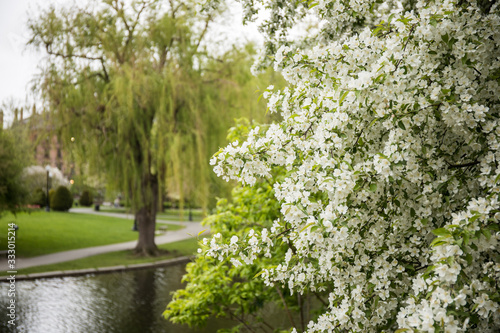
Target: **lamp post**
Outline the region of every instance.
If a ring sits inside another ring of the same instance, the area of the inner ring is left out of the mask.
[[[45,169],[46,169],[47,178],[46,179],[46,206],[45,210],[48,212],[50,211],[49,196],[49,178],[53,177],[52,176],[51,168],[50,165],[47,165]]]

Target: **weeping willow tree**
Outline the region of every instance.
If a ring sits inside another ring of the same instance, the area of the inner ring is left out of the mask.
[[[29,44],[43,49],[47,54],[45,67],[41,72],[38,84],[53,118],[57,122],[62,143],[71,146],[75,157],[89,166],[91,171],[104,173],[109,183],[127,193],[133,206],[139,229],[139,239],[135,250],[137,254],[152,255],[157,253],[154,237],[156,211],[166,184],[187,198],[203,203],[212,191],[207,158],[222,145],[226,131],[233,119],[242,116],[250,116],[257,103],[255,96],[249,93],[258,80],[248,73],[248,52],[234,50],[216,60],[208,54],[203,46],[216,12],[195,13],[193,1],[135,1],[125,4],[121,1],[110,0],[96,1],[82,7],[77,5],[63,8],[51,7],[29,22],[31,37]]]

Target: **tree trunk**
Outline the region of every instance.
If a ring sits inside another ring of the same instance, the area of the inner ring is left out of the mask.
[[[138,242],[135,249],[135,253],[144,256],[156,256],[158,253],[158,249],[155,243],[155,233],[157,201],[158,201],[158,183],[157,176],[149,174],[144,177],[141,184],[141,188],[143,203],[142,207],[136,211],[135,216],[139,232]]]

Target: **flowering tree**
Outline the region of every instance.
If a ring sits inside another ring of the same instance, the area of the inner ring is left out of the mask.
[[[266,93],[270,111],[281,113],[283,121],[264,130],[255,127],[243,143],[235,142],[217,153],[211,162],[217,175],[252,186],[260,178],[271,178],[271,168],[278,166],[286,170],[285,176],[273,184],[283,217],[275,220],[271,228],[256,228],[234,241],[217,236],[208,243],[207,256],[252,264],[271,253],[284,240],[288,248],[277,266],[263,268],[260,278],[266,285],[286,285],[292,293],[302,293],[306,290],[329,292],[327,309],[306,327],[309,332],[363,331],[494,332],[500,327],[499,167],[500,25],[499,6],[494,2],[456,1],[418,1],[411,7],[374,1],[288,2],[271,0],[263,2],[273,13],[263,26],[269,28],[268,45],[278,45],[273,65],[282,72],[290,87],[275,92],[271,86]],[[321,42],[313,47],[306,40],[301,48],[287,44],[286,33],[294,17],[316,16],[323,27],[313,39]],[[252,1],[244,1],[248,13],[256,13]]]

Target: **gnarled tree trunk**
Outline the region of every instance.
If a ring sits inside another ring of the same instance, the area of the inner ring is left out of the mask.
[[[141,186],[142,196],[144,205],[136,211],[135,216],[139,232],[138,242],[135,248],[135,253],[144,256],[154,256],[158,254],[158,249],[155,243],[155,234],[156,216],[158,196],[158,182],[157,175],[148,174],[143,179]]]

